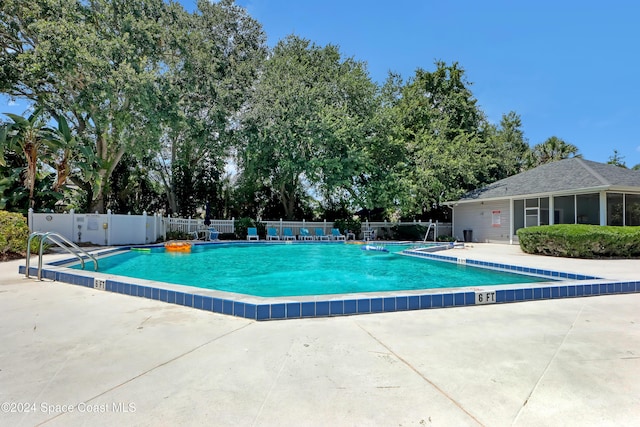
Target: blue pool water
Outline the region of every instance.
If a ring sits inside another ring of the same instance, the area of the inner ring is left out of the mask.
[[[367,253],[361,250],[359,245],[341,244],[222,244],[195,246],[191,253],[177,253],[165,252],[163,248],[153,249],[149,252],[130,251],[100,259],[100,271],[104,273],[238,293],[267,297],[335,294],[424,289],[541,282],[550,280],[529,276],[483,269],[403,256],[397,253],[408,246],[388,245],[389,253]],[[81,268],[77,265],[71,268]]]

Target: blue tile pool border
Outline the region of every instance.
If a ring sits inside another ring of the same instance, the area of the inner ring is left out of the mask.
[[[632,293],[640,293],[640,281],[611,281],[591,276],[499,263],[495,263],[442,255],[429,252],[410,250],[404,251],[405,255],[440,261],[550,278],[551,282],[510,285],[486,286],[470,288],[447,288],[416,291],[383,292],[374,294],[323,295],[312,297],[258,297],[220,292],[221,296],[211,295],[211,290],[206,295],[198,288],[131,279],[120,276],[103,276],[98,272],[92,272],[90,266],[83,271],[61,267],[71,260],[58,261],[43,266],[42,278],[105,291],[165,302],[212,312],[260,321],[328,317],[479,305]],[[31,266],[29,275],[36,277],[38,268]],[[23,275],[27,266],[21,265],[18,272]],[[117,252],[130,248],[117,248]]]
[[[559,272],[551,270],[519,266],[502,263],[489,262],[485,261],[481,261],[459,257],[447,256],[419,250],[406,250],[402,253],[406,255],[462,265],[466,265],[483,268],[509,272],[528,275],[547,277],[552,280],[557,280],[561,279],[568,280],[595,280],[600,278],[593,276],[576,274],[572,273]]]

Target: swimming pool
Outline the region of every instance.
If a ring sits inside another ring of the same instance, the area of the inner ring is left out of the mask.
[[[100,270],[96,271],[67,268],[78,259],[63,259],[47,263],[42,270],[42,277],[49,280],[81,286],[89,289],[142,298],[228,315],[259,321],[309,318],[457,307],[545,300],[640,292],[640,281],[614,281],[587,275],[467,258],[468,252],[455,250],[434,253],[420,250],[405,250],[406,255],[444,263],[470,266],[534,275],[546,278],[544,283],[533,283],[426,289],[281,297],[263,297],[129,277],[102,272],[102,266],[107,260],[106,256],[116,253],[128,252],[129,248],[109,248],[93,253],[100,258]],[[225,245],[225,243],[196,244],[194,254],[207,246]],[[239,245],[264,245],[268,242],[235,242]],[[142,249],[150,253],[162,251],[161,247]],[[38,275],[37,267],[31,266],[29,270],[32,276]],[[20,265],[19,274],[25,274],[27,266]],[[296,241],[295,245],[317,244]],[[296,263],[299,258],[292,258],[289,262]],[[400,247],[388,246],[394,251]],[[337,245],[325,241],[324,245]]]
[[[292,244],[277,243],[265,244],[219,244],[194,246],[192,253],[179,253],[167,252],[161,248],[154,248],[147,252],[130,251],[100,259],[100,273],[111,274],[261,297],[276,297],[398,291],[544,282],[550,279],[416,258],[400,255],[401,251],[411,248],[411,245],[385,245],[389,253],[367,253],[360,245],[318,243]],[[79,270],[79,264],[72,267]]]

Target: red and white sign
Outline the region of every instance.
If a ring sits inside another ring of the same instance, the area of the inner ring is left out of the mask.
[[[492,226],[495,227],[500,227],[501,225],[501,216],[500,218],[501,211],[499,210],[496,210],[492,211]]]

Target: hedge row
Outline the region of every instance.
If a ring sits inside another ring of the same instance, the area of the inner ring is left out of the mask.
[[[17,255],[24,255],[26,252],[26,246],[29,235],[29,230],[26,219],[22,214],[0,211],[0,259],[4,260]]]
[[[627,258],[640,257],[640,227],[623,227],[570,224],[532,227],[519,229],[517,233],[522,250],[527,253],[576,258]]]

